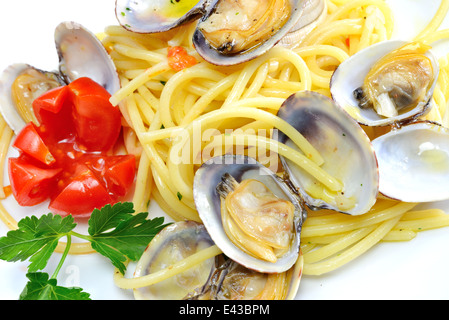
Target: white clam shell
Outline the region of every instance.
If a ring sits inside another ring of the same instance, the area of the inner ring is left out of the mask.
[[[60,61],[59,65],[60,73],[66,80],[69,83],[80,77],[88,77],[104,87],[111,95],[120,89],[120,81],[114,64],[103,45],[94,34],[78,23],[70,21],[60,23],[55,30],[55,42]]]
[[[423,114],[428,110],[431,97],[437,81],[439,70],[439,65],[437,59],[430,50],[425,54],[430,58],[435,74],[433,84],[424,99],[415,108],[395,117],[387,118],[378,115],[372,108],[362,109],[358,106],[358,102],[353,95],[353,91],[362,86],[364,79],[374,63],[390,52],[410,42],[409,41],[397,40],[390,40],[378,43],[358,52],[341,63],[334,73],[331,79],[330,86],[331,95],[335,102],[339,105],[361,124],[369,126],[382,126],[389,125],[395,122],[399,123],[413,119]]]
[[[205,7],[209,4],[210,0],[200,0],[186,13],[182,17],[164,16],[164,6],[170,5],[170,0],[157,0],[153,1],[143,0],[116,0],[116,16],[119,23],[125,28],[131,31],[139,33],[153,33],[167,31],[199,17],[205,12]]]
[[[282,164],[289,176],[288,178],[297,189],[307,204],[313,208],[325,208],[353,215],[359,215],[367,212],[375,204],[378,193],[378,171],[376,155],[369,139],[359,124],[330,99],[320,94],[313,92],[298,92],[287,99],[279,110],[278,116],[288,122],[306,138],[317,150],[324,160],[323,169],[338,180],[344,185],[344,196],[355,202],[354,206],[344,210],[334,203],[328,203],[324,200],[313,197],[306,192],[309,186],[314,184],[314,179],[306,172],[285,157],[281,157]],[[297,149],[288,137],[281,133],[278,138],[279,141]]]
[[[326,19],[327,15],[327,2],[324,0],[308,0],[303,4],[304,8],[304,13],[294,27],[290,30],[288,34],[283,37],[279,44],[285,47],[294,48],[300,45],[300,44],[306,37],[310,32]]]
[[[375,139],[372,143],[378,158],[380,175],[379,190],[384,196],[406,202],[431,202],[449,199],[449,130],[437,124],[423,121],[405,125],[399,129],[394,129],[390,132]]]
[[[300,247],[300,232],[305,214],[297,198],[286,185],[271,171],[253,159],[243,156],[238,156],[229,155],[225,156],[213,158],[204,164],[197,170],[194,180],[194,198],[197,210],[201,219],[213,240],[226,256],[245,267],[259,272],[270,273],[278,273],[286,271],[292,267],[297,261]],[[223,228],[221,217],[220,202],[220,196],[216,190],[216,186],[220,183],[222,175],[228,173],[232,176],[239,182],[245,179],[257,179],[266,185],[276,196],[290,201],[296,206],[294,222],[296,234],[289,251],[281,257],[275,263],[258,259],[246,253],[232,243],[227,236]]]

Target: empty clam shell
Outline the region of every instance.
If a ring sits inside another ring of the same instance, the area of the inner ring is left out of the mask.
[[[320,184],[305,171],[288,159],[281,157],[281,161],[289,179],[308,205],[312,208],[325,208],[353,215],[365,214],[374,204],[378,193],[378,171],[376,155],[369,139],[359,124],[329,98],[314,92],[300,92],[289,97],[279,109],[278,116],[288,122],[304,136],[317,150],[325,161],[321,168],[342,183],[343,189],[335,193],[327,192],[322,192],[323,187],[315,187]],[[278,137],[279,141],[299,150],[289,138],[281,132]]]
[[[405,125],[398,129],[394,129],[388,133],[377,138],[372,142],[379,162],[379,191],[387,197],[406,202],[431,202],[449,199],[449,133],[448,129],[431,122],[420,121],[415,123]]]
[[[204,14],[205,8],[211,0],[190,0],[182,1],[160,0],[153,1],[139,0],[116,0],[116,16],[120,24],[125,28],[131,31],[139,33],[153,33],[166,31],[197,18]]]
[[[74,22],[62,22],[55,28],[55,42],[60,61],[59,66],[60,72],[69,84],[80,77],[88,77],[104,87],[111,95],[121,88],[117,72],[114,64],[103,45],[95,35],[78,23]]]

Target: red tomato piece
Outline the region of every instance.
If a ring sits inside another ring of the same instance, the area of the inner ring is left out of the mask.
[[[93,151],[106,151],[112,148],[116,142],[120,133],[121,127],[121,115],[120,110],[109,102],[111,96],[106,89],[89,78],[84,77],[76,80],[68,85],[72,93],[74,109],[73,112],[73,119],[76,132],[81,144]]]
[[[180,71],[186,68],[188,68],[197,64],[197,62],[196,58],[188,54],[188,53],[185,48],[178,46],[174,46],[176,47],[170,47],[168,50],[168,63],[170,67],[171,68],[176,71]]]
[[[70,214],[79,217],[88,217],[93,210],[115,202],[127,194],[134,182],[136,168],[135,157],[131,155],[111,156],[109,155],[120,134],[121,128],[121,111],[109,102],[110,94],[101,86],[88,78],[79,78],[67,86],[51,90],[33,101],[33,107],[40,124],[39,128],[30,122],[17,137],[13,145],[21,151],[21,156],[9,160],[9,171],[12,193],[20,205],[34,205],[50,198],[49,210],[64,216]]]
[[[35,125],[30,121],[24,128],[17,136],[13,144],[14,147],[18,149],[44,164],[49,165],[53,164],[56,160],[55,159],[42,139],[39,134]]]
[[[86,169],[73,179],[50,203],[49,208],[52,212],[64,216],[71,214],[78,217],[86,217],[90,215],[95,208],[99,209],[105,205],[112,203],[111,197],[106,189],[89,169]]]
[[[103,174],[109,189],[111,190],[111,192],[118,196],[124,196],[130,188],[134,182],[135,177],[136,165],[136,160],[134,155],[121,155],[117,156],[110,156],[105,159],[105,166]]]
[[[23,158],[11,158],[8,160],[9,168],[9,175],[12,192],[20,206],[32,206],[40,203],[46,200],[50,195],[50,193],[54,188],[55,179],[61,171],[61,169],[51,169],[41,168],[35,165]]]
[[[40,117],[41,110],[45,110],[50,112],[54,114],[59,113],[68,96],[70,91],[67,86],[61,86],[48,91],[37,98],[33,102],[33,109],[36,116],[40,123],[41,120]]]
[[[58,98],[53,100],[44,98],[48,92],[39,97],[33,101],[33,108],[36,116],[40,124],[39,131],[42,137],[46,137],[56,143],[56,142],[66,138],[74,133],[74,129],[72,117],[72,103],[69,95],[70,91],[67,86],[53,89],[55,96],[59,92]],[[55,103],[54,104],[48,103],[49,100]]]

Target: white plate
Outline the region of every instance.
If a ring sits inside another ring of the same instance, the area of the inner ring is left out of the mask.
[[[414,240],[402,243],[381,243],[361,257],[336,271],[320,277],[303,276],[297,299],[449,299],[449,249],[449,228],[420,232]],[[62,21],[70,20],[78,22],[95,32],[101,32],[106,25],[117,24],[114,11],[114,0],[79,0],[75,1],[29,0],[19,1],[0,1],[0,10],[2,16],[0,23],[0,71],[15,62],[24,62],[46,70],[57,69],[57,56],[54,48],[53,35],[55,26]],[[103,257],[96,255],[69,256],[60,273],[58,284],[69,286],[80,286],[91,295],[92,299],[133,299],[132,292],[118,289],[112,282],[113,267]],[[394,12],[396,20],[394,38],[410,39],[422,29],[430,20],[440,4],[440,0],[388,0]],[[8,263],[0,260],[0,300],[17,299],[27,280],[25,276],[27,263]],[[27,214],[47,213],[45,205],[30,210],[19,208],[9,199],[5,205],[18,221]],[[162,212],[156,205],[150,208],[151,216],[157,216]],[[53,270],[59,257],[53,257],[47,270]],[[5,235],[8,229],[0,222],[0,236]],[[449,209],[449,201],[436,204],[440,208]],[[446,46],[442,46],[436,51],[441,54],[448,52]],[[449,18],[443,24],[444,28],[449,27]]]

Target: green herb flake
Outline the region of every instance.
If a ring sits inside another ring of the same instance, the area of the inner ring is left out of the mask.
[[[181,201],[183,197],[181,193],[179,192],[177,192],[177,196],[180,201]]]

